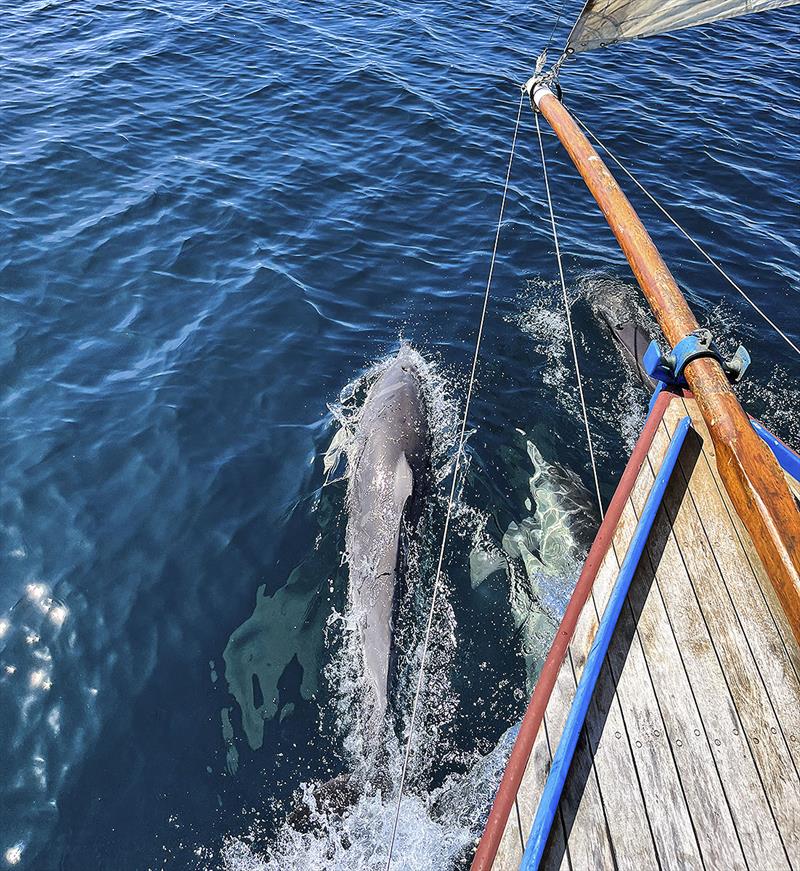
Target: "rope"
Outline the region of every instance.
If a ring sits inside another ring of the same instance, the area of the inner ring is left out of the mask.
[[[584,130],[603,150],[608,156],[637,186],[662,213],[688,240],[749,304],[784,341],[800,356],[800,349],[748,295],[689,233],[660,203],[593,132],[592,132],[573,111],[573,115]]]
[[[458,444],[458,448],[449,496],[429,611],[423,644],[421,662],[419,670],[401,776],[395,813],[386,866],[386,871],[390,869],[399,820],[403,794],[426,663],[438,590],[441,578],[445,549],[466,438],[466,428],[485,323],[498,246],[523,104],[525,94],[521,94],[517,113],[502,196],[501,204],[479,324]]]
[[[581,407],[596,493],[601,519],[605,518],[604,513],[591,435],[589,426],[587,409],[583,390],[581,374],[572,324],[570,307],[565,280],[555,219],[548,176],[544,149],[538,115],[535,110],[536,131],[539,143],[552,232],[559,272],[567,321]]]

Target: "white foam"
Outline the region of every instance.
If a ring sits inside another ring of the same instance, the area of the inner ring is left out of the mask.
[[[18,843],[5,850],[4,855],[5,862],[10,866],[16,866],[21,861],[25,844]]]
[[[391,790],[387,796],[379,791],[365,792],[344,814],[330,815],[317,802],[312,788],[304,786],[301,800],[309,812],[310,831],[300,832],[285,824],[270,847],[262,853],[237,837],[226,839],[222,851],[224,866],[229,871],[283,871],[288,868],[344,870],[385,868],[397,797]],[[468,774],[463,776],[452,775],[441,788],[407,793],[402,802],[392,865],[398,871],[441,871],[452,868],[458,858],[468,855],[478,834],[509,752],[516,730],[510,730],[496,749],[486,757],[476,759]],[[394,747],[391,756],[395,775],[399,761],[399,747]]]
[[[518,298],[520,310],[507,318],[534,342],[534,352],[542,356],[546,362],[542,374],[543,383],[551,389],[554,401],[573,419],[576,432],[580,432],[583,425],[567,325],[564,315],[561,288],[557,283],[532,279]],[[605,425],[623,436],[626,450],[630,451],[642,427],[647,409],[646,395],[629,365],[620,362],[618,366],[605,368],[598,379],[589,361],[583,357],[581,331],[577,328],[582,377],[596,456],[602,461],[612,456],[604,434]],[[582,300],[595,312],[600,308],[617,312],[623,317],[634,321],[654,336],[660,333],[652,316],[638,301],[638,292],[633,285],[601,273],[589,272],[569,282],[568,294],[572,308]],[[616,353],[612,347],[613,339],[604,336],[610,355]]]

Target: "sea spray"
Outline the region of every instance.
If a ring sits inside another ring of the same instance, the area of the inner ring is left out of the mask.
[[[422,648],[421,635],[427,617],[447,488],[439,486],[430,502],[425,541],[411,541],[406,551],[407,588],[399,607],[394,641],[398,651],[398,668],[388,722],[375,722],[371,715],[355,618],[346,605],[330,610],[324,630],[327,663],[322,674],[330,697],[329,709],[319,712],[345,763],[345,771],[328,783],[306,782],[297,790],[295,810],[267,842],[228,838],[221,851],[227,870],[292,868],[384,868]],[[475,504],[469,481],[477,475],[468,450],[464,478],[454,508],[450,550],[471,546],[470,567],[484,571],[483,578],[472,577],[473,586],[498,569],[507,569],[511,612],[530,677],[539,665],[574,580],[583,546],[587,495],[575,476],[547,462],[532,440],[522,433],[514,439],[514,451],[527,492],[518,495],[521,512],[507,527],[501,541],[489,532],[491,515]],[[445,570],[434,616],[434,626],[392,867],[439,871],[467,864],[512,745],[514,728],[487,754],[452,747],[448,727],[458,715],[459,699],[450,682],[459,651],[459,635],[451,600],[454,590]],[[383,360],[346,387],[330,410],[336,427],[323,463],[326,480],[340,481],[353,459],[361,404],[372,381],[387,363]],[[432,419],[434,466],[440,485],[451,471],[457,419],[453,390],[438,365],[426,363],[424,383]],[[347,792],[340,802],[329,794],[340,787]],[[450,767],[450,773],[443,772],[442,760]]]

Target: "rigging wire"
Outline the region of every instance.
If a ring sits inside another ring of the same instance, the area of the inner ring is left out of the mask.
[[[800,349],[750,297],[741,287],[712,257],[644,186],[623,164],[615,155],[584,123],[573,111],[573,115],[584,130],[603,150],[608,156],[638,187],[661,212],[729,283],[785,342],[800,356]]]
[[[548,176],[542,135],[537,111],[535,111],[536,130],[540,149],[544,179],[556,256],[562,290],[568,328],[585,430],[596,493],[601,519],[605,518],[601,496],[597,469],[590,430],[575,339],[573,330],[570,307],[564,274],[556,224]]]
[[[550,34],[545,50],[546,53],[550,47],[557,28],[561,20],[566,4],[566,0],[561,0],[556,19]]]
[[[424,674],[438,590],[440,582],[447,539],[465,445],[467,422],[476,374],[501,230],[524,99],[524,92],[520,97],[510,151],[488,276],[477,334],[466,398],[459,436],[458,445],[434,582],[424,638],[416,688],[400,780],[396,807],[386,866],[386,871],[390,869],[399,820],[402,800]]]

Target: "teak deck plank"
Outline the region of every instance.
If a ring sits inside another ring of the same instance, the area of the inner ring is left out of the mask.
[[[736,513],[724,488],[719,481],[715,469],[715,455],[704,422],[695,408],[693,412],[693,425],[706,441],[708,447],[703,454],[705,465],[714,483],[716,492],[724,506],[727,517],[735,529],[739,545],[745,556],[749,569],[757,580],[757,589],[761,599],[778,632],[784,653],[778,653],[778,659],[788,663],[794,673],[794,679],[790,682],[796,686],[800,683],[800,647],[796,642],[790,626],[773,588],[762,567],[751,540],[740,519]],[[800,483],[785,472],[785,477],[800,500]],[[768,632],[767,639],[772,641],[773,635]],[[800,733],[795,732],[799,743]]]
[[[699,461],[692,470],[687,469],[682,455],[678,469],[688,480],[688,497],[678,504],[668,496],[665,501],[685,563],[733,700],[790,862],[794,865],[800,864],[800,779],[779,717],[793,719],[797,717],[800,689],[774,679],[773,657],[780,665],[783,649],[774,622],[756,608],[759,598],[746,592],[757,592],[759,582],[752,571],[745,571],[744,555],[738,548],[738,538],[729,527],[726,535],[712,532],[713,544],[706,529],[721,517],[723,506],[715,488],[710,464]],[[795,675],[789,664],[784,661],[783,678]],[[668,413],[663,423],[668,427],[673,418]],[[691,412],[695,403],[687,403]]]
[[[704,752],[722,787],[723,796],[717,794],[707,811],[712,815],[718,811],[726,819],[733,818],[737,831],[726,830],[734,850],[737,839],[750,867],[763,867],[764,855],[775,855],[775,868],[786,867],[782,846],[755,765],[752,761],[747,743],[701,610],[698,604],[671,524],[656,526],[648,543],[648,557],[653,560],[653,553],[662,553],[663,557],[657,569],[657,583],[670,629],[681,653],[682,668],[689,685],[683,685],[685,705],[696,710],[701,722],[691,727],[687,718],[684,733],[672,736],[676,745],[694,744],[697,752]],[[712,838],[719,834],[712,820],[703,822],[700,816],[697,830]],[[659,660],[657,643],[650,658],[655,668]],[[667,433],[662,431],[654,440],[668,441]],[[716,862],[709,862],[710,867],[726,867]],[[676,676],[675,687],[684,681]]]
[[[637,793],[627,794],[624,813],[629,814],[631,805],[642,801],[660,864],[664,867],[702,868],[701,856],[690,812],[669,742],[663,713],[649,670],[641,637],[630,602],[625,601],[608,657],[617,678],[617,693],[628,730],[640,788]],[[620,528],[627,542],[637,525],[637,518],[630,498],[620,518]],[[646,596],[651,586],[648,566],[641,564],[631,585],[643,588]],[[600,783],[604,793],[617,788],[616,780]],[[645,463],[637,481],[638,486],[648,474]],[[671,809],[669,814],[664,813],[665,801]],[[619,563],[624,557],[624,552],[618,552]]]
[[[609,834],[618,868],[635,866],[641,870],[658,868],[658,860],[646,809],[641,798],[641,788],[632,750],[635,740],[631,738],[631,729],[624,719],[611,672],[607,662],[603,666],[590,707],[584,732],[596,759],[603,757],[603,766],[596,766],[602,784],[614,783],[615,789],[603,788]],[[639,796],[639,800],[631,800],[631,796]]]
[[[614,867],[603,804],[600,794],[597,771],[583,735],[577,747],[560,809],[559,817],[562,828],[567,833],[568,855],[564,852],[562,834],[555,828],[542,864],[547,868],[589,867],[600,868]],[[568,667],[560,671],[557,687],[547,711],[546,720],[552,752],[555,748],[553,736],[562,734],[575,688],[575,682]],[[530,821],[526,827],[529,832],[535,810],[533,806]],[[569,654],[564,665],[570,665]]]
[[[518,868],[542,789],[589,649],[632,532],[677,422],[689,412],[697,433],[689,435],[659,511],[604,664],[565,788],[542,867],[579,871],[609,868],[800,869],[800,653],[749,537],[733,511],[717,474],[710,440],[693,400],[674,399],[667,409],[628,500],[560,670],[518,794],[519,822],[512,812],[493,868]]]
[[[669,520],[662,507],[656,519],[643,559],[643,570],[654,579],[649,591],[636,579],[631,587],[627,603],[633,614],[638,614],[638,631],[642,639],[650,673],[661,708],[666,731],[704,865],[730,869],[747,867],[723,785],[703,729],[702,719],[665,603],[662,586],[674,584],[674,577],[663,577],[663,567],[681,563]],[[683,599],[681,608],[691,608],[690,591],[687,584],[675,584],[672,593]],[[637,514],[641,513],[647,494],[635,488],[631,495]],[[659,469],[648,464],[653,479]],[[665,867],[673,867],[662,851]]]
[[[728,514],[713,470],[709,464],[713,449],[710,445],[711,450],[704,451],[703,462],[699,463],[693,477],[701,486],[689,488],[697,508],[706,537],[714,554],[727,554],[729,558],[724,567],[726,590],[735,609],[737,618],[770,700],[797,774],[800,766],[800,743],[787,741],[787,735],[800,736],[800,678],[777,626],[775,616],[769,608],[763,589],[763,584],[771,585],[766,577],[759,581],[762,566],[750,564],[739,536],[731,537]],[[702,417],[694,424],[699,433],[703,433]],[[664,425],[669,428],[670,420],[665,418]],[[794,643],[790,649],[798,650]]]

